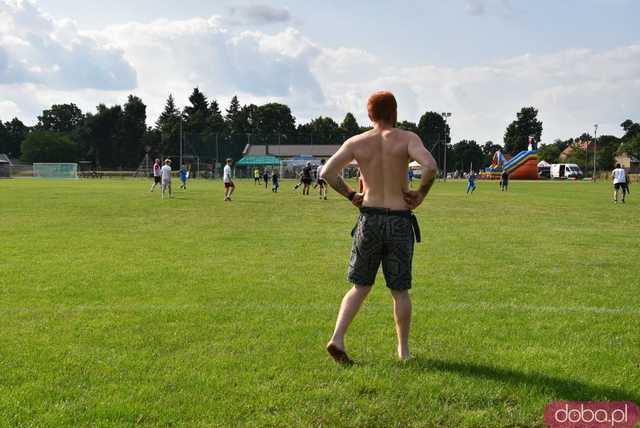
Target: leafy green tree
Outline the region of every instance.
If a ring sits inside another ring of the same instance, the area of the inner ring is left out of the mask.
[[[449,128],[448,124],[446,124],[444,118],[436,112],[430,111],[422,115],[417,125],[419,132],[419,134],[426,146],[432,148],[438,145],[442,145],[445,140],[448,145],[450,143]]]
[[[298,126],[298,140],[300,144],[308,144],[331,145],[341,144],[343,141],[343,137],[339,126],[332,118],[319,116],[306,124]]]
[[[444,160],[445,146],[450,147],[450,130],[448,125],[440,114],[432,111],[429,111],[422,115],[417,125],[419,133],[424,145],[429,149],[441,168],[444,166]],[[450,162],[447,160],[447,169],[449,169]],[[447,156],[451,153],[447,148]]]
[[[472,170],[477,171],[482,167],[485,161],[485,156],[480,146],[473,140],[463,140],[453,145],[453,159],[447,161],[451,169],[456,169],[462,171],[468,171]]]
[[[137,167],[144,154],[144,138],[146,131],[146,106],[139,97],[129,95],[127,103],[124,106],[123,114],[119,124],[118,137],[120,145],[118,163],[123,166],[130,167]]]
[[[21,157],[21,144],[26,137],[30,129],[17,118],[13,118],[12,120],[4,123],[4,136],[0,142],[3,148],[0,152],[16,158]]]
[[[597,170],[612,170],[615,166],[615,158],[621,143],[620,139],[611,135],[603,135],[598,137],[596,142],[597,148]]]
[[[58,104],[52,105],[50,109],[44,110],[38,118],[37,128],[48,131],[69,133],[76,129],[81,124],[84,119],[82,112],[75,104],[72,103],[68,104]]]
[[[166,102],[164,110],[157,119],[155,129],[160,132],[161,142],[154,153],[163,154],[178,153],[179,137],[179,129],[181,117],[181,113],[176,106],[173,96],[170,94]]]
[[[619,154],[626,153],[640,159],[640,124],[634,122],[628,119],[621,124],[621,126],[625,132],[625,133],[621,140],[622,140],[622,144],[618,151]]]
[[[397,128],[413,132],[417,134],[420,134],[418,127],[415,123],[408,121],[401,121],[396,124]]]
[[[520,152],[527,149],[529,136],[532,136],[536,142],[540,142],[543,129],[543,123],[537,119],[538,110],[533,107],[523,107],[517,115],[517,119],[510,124],[507,128],[504,137],[504,148],[506,152],[515,155]]]
[[[92,145],[96,163],[104,167],[114,167],[119,166],[119,152],[121,135],[120,134],[120,125],[123,115],[123,111],[121,105],[115,105],[110,108],[101,103],[97,108],[97,113],[86,115],[86,136]]]
[[[220,133],[224,132],[225,128],[225,123],[224,118],[221,113],[217,100],[212,100],[209,107],[209,111],[208,126],[209,132],[214,133]]]
[[[191,105],[185,107],[184,112],[185,122],[184,127],[191,133],[202,133],[206,131],[210,122],[209,117],[210,115],[209,104],[206,96],[196,87],[193,91],[189,98]]]
[[[292,114],[290,109],[287,105],[276,103],[268,103],[257,108],[256,113],[256,128],[259,133],[272,138],[274,134],[280,134],[293,135],[295,132],[295,119]]]
[[[558,144],[541,144],[538,149],[538,158],[545,161],[549,163],[559,163],[559,157],[562,151]]]
[[[77,146],[69,137],[62,133],[42,130],[35,130],[27,135],[21,146],[22,155],[21,159],[26,162],[76,162],[78,159]]]
[[[355,135],[359,134],[360,130],[360,126],[358,124],[356,119],[352,113],[348,112],[340,125],[340,129],[344,136],[344,139],[347,139]]]
[[[240,103],[239,102],[238,97],[234,95],[230,103],[229,107],[226,111],[226,115],[225,119],[227,126],[228,131],[232,134],[240,133],[244,132],[245,125],[244,120],[242,116]]]

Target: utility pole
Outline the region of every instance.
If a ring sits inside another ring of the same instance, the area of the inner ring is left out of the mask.
[[[593,166],[593,172],[592,181],[595,182],[596,180],[596,167],[597,147],[597,136],[598,124],[594,124],[594,137]]]
[[[178,167],[180,168],[182,166],[183,154],[183,123],[182,116],[180,116],[180,139],[179,158],[179,163]]]
[[[444,181],[448,180],[447,179],[447,134],[448,126],[447,122],[448,118],[450,118],[452,114],[449,112],[443,112],[442,115],[443,118],[445,123],[444,138]]]

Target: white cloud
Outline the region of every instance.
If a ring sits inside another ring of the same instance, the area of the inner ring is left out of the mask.
[[[55,20],[42,13],[32,2],[19,0],[0,1],[0,84],[31,83],[42,84],[49,88],[74,90],[92,88],[110,90],[121,90],[136,88],[136,72],[123,58],[121,51],[112,47],[98,45],[94,40],[79,33],[72,21],[66,20]]]
[[[238,94],[242,103],[283,102],[289,104],[300,122],[321,115],[341,121],[347,111],[352,111],[363,125],[368,123],[365,109],[367,96],[376,89],[389,89],[396,93],[400,106],[400,119],[415,121],[427,110],[452,112],[453,137],[501,142],[504,130],[521,107],[531,105],[539,109],[544,125],[543,137],[546,141],[578,135],[597,122],[604,133],[619,133],[618,124],[628,117],[637,119],[640,114],[640,46],[634,45],[599,51],[584,49],[567,50],[543,55],[524,55],[474,66],[452,67],[427,64],[412,67],[391,63],[364,50],[347,47],[330,48],[292,28],[272,33],[234,29],[224,17],[197,18],[186,20],[161,20],[148,23],[130,23],[88,33],[78,31],[72,21],[52,19],[32,12],[18,17],[0,13],[0,23],[9,22],[12,28],[0,31],[0,66],[1,115],[14,111],[34,118],[43,108],[53,103],[74,102],[86,110],[92,110],[99,103],[124,102],[128,93],[133,91],[146,102],[150,124],[160,112],[169,93],[173,93],[179,104],[185,104],[193,87],[197,86],[225,108],[232,95]],[[138,78],[136,91],[107,84],[84,85],[62,84],[52,77],[69,68],[68,62],[74,63],[73,81],[86,82],[83,76],[95,69],[120,75],[121,64],[127,64]],[[16,60],[15,51],[25,52],[26,47],[16,48],[21,43],[32,43],[24,34],[33,31],[34,24],[43,29],[35,34],[55,46],[54,51],[73,52],[74,61],[58,61],[58,54],[24,62]],[[506,7],[495,0],[495,7]],[[12,37],[20,43],[9,43]],[[34,76],[49,76],[37,80]]]

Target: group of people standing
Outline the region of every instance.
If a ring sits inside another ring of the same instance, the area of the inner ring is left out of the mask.
[[[265,168],[262,173],[257,167],[254,171],[254,185],[261,185],[261,180],[264,181],[264,185],[266,190],[268,187],[269,181],[271,178],[272,188],[272,192],[277,193],[279,189],[280,185],[280,177],[279,172],[274,168],[270,174],[269,169]]]
[[[296,190],[301,186],[303,186],[303,195],[309,195],[311,186],[315,178],[316,183],[313,187],[314,189],[319,188],[319,193],[320,199],[327,200],[327,182],[321,176],[326,161],[322,159],[319,166],[314,170],[311,162],[307,162],[305,166],[298,175],[299,177],[299,182],[294,186],[294,190]]]

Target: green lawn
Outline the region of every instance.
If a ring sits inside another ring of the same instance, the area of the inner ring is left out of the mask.
[[[0,426],[312,426],[413,426],[462,427],[543,426],[543,406],[556,399],[640,401],[640,197],[634,193],[626,205],[612,203],[609,183],[512,182],[509,194],[500,193],[496,182],[480,182],[476,194],[467,196],[464,182],[437,183],[425,204],[417,210],[424,241],[416,246],[414,268],[412,350],[417,359],[405,365],[395,361],[395,342],[390,297],[381,277],[347,336],[347,346],[358,364],[350,369],[336,366],[324,351],[342,295],[349,288],[345,279],[355,208],[332,192],[327,202],[292,191],[293,182],[285,181],[279,195],[240,180],[233,203],[224,203],[220,182],[193,181],[188,191],[177,191],[175,199],[162,201],[145,180],[36,181],[15,179],[0,182]]]

